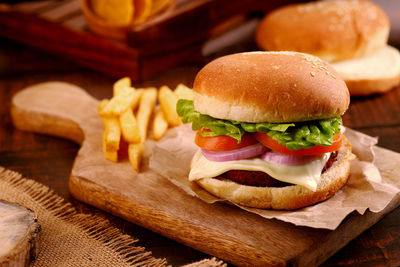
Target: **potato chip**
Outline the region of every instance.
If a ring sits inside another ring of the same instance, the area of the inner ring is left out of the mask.
[[[133,0],[135,8],[135,13],[133,23],[136,24],[142,23],[144,21],[150,16],[152,8],[152,0]]]
[[[153,0],[153,2],[151,8],[151,12],[150,16],[154,15],[165,9],[169,6],[175,1],[173,0]]]
[[[98,16],[112,24],[119,25],[125,25],[130,24],[134,16],[134,4],[132,0],[92,0],[91,5],[94,13]]]

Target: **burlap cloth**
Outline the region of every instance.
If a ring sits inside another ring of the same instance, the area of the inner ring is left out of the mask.
[[[111,226],[107,220],[98,216],[78,213],[72,205],[66,202],[46,186],[35,181],[23,178],[20,174],[0,167],[0,199],[20,204],[34,211],[41,226],[41,232],[39,236],[39,249],[35,260],[30,266],[55,266],[60,267],[69,266],[167,266],[166,259],[158,259],[151,256],[151,252],[142,247],[135,246],[136,241],[131,236],[123,234],[117,229]],[[227,266],[221,261],[213,258],[204,260],[187,265],[192,267],[199,266]]]

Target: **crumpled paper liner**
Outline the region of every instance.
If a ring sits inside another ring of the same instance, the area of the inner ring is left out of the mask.
[[[379,170],[374,164],[375,158],[374,147],[377,143],[377,139],[353,130],[346,128],[345,135],[352,144],[353,153],[358,157],[351,162],[351,173],[347,184],[332,197],[326,201],[304,208],[292,211],[266,210],[236,205],[240,208],[259,215],[268,219],[274,218],[297,225],[315,228],[335,229],[345,217],[354,211],[363,214],[368,209],[373,212],[382,211],[400,191],[400,185],[392,180],[382,178]],[[165,138],[154,147],[153,154],[150,160],[150,168],[166,178],[190,195],[195,196],[208,203],[213,203],[219,201],[226,201],[212,195],[193,182],[188,181],[188,174],[190,170],[190,161],[198,148],[194,143],[194,133],[188,125],[183,125],[168,132]]]

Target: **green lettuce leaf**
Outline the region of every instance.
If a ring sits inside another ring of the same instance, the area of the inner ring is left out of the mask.
[[[280,144],[285,146],[291,150],[297,150],[303,148],[310,148],[316,145],[328,146],[332,145],[333,139],[333,135],[339,132],[342,121],[340,116],[327,119],[303,122],[287,123],[267,123],[269,122],[257,123],[239,122],[235,121],[219,119],[206,115],[200,113],[194,109],[194,105],[192,100],[180,99],[177,104],[177,113],[182,119],[183,123],[192,123],[192,129],[196,131],[201,128],[211,130],[205,132],[199,133],[203,136],[218,136],[222,135],[229,136],[235,139],[240,143],[242,135],[246,132],[260,132],[265,133]]]

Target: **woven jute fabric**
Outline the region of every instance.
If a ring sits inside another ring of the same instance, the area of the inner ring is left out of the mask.
[[[166,260],[154,258],[147,249],[134,245],[137,241],[130,236],[122,233],[117,229],[111,226],[107,220],[95,215],[79,213],[71,204],[66,202],[46,186],[33,180],[23,178],[19,173],[0,167],[0,199],[20,204],[34,211],[38,217],[38,221],[41,226],[41,232],[39,236],[39,249],[35,259],[30,266],[48,266],[67,267],[76,266],[167,266]],[[214,259],[205,259],[190,266],[226,266],[222,261]]]

